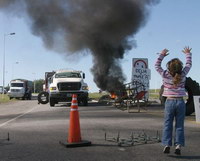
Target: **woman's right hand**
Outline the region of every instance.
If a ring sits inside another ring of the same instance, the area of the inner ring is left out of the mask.
[[[186,54],[187,53],[191,53],[192,48],[191,48],[188,46],[184,48],[185,49],[181,51]]]
[[[165,56],[169,55],[168,51],[170,50],[167,49],[163,49],[160,54],[164,55]]]

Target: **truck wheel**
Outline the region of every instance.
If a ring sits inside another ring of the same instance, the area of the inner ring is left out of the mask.
[[[38,104],[41,104],[39,103],[43,104],[47,104],[49,101],[49,93],[47,92],[40,92],[38,95]]]
[[[55,106],[55,100],[51,98],[50,99],[50,106],[53,107]]]
[[[28,93],[28,98],[26,99],[31,100],[32,98],[32,93],[30,93],[29,95]]]
[[[88,98],[86,98],[83,100],[83,104],[84,106],[88,106]]]
[[[188,116],[190,115],[195,111],[194,104],[193,96],[198,95],[200,95],[200,93],[199,84],[195,81],[193,80],[189,77],[186,78],[185,88],[188,94],[188,99],[186,101],[186,111],[185,115]],[[166,99],[167,98],[162,96],[163,90],[163,88],[165,87],[161,86],[160,95],[160,97],[161,105],[163,101],[163,105],[164,104],[166,100]]]

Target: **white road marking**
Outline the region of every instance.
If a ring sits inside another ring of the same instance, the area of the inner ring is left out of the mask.
[[[35,109],[35,107],[26,112],[22,114],[20,114],[20,115],[5,122],[1,124],[0,123],[0,127],[2,127],[11,122],[27,114],[31,112]]]

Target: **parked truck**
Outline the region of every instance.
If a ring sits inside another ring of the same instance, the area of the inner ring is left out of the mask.
[[[81,71],[73,70],[57,70],[59,71],[47,72],[45,74],[45,83],[43,88],[44,90],[43,92],[39,93],[38,98],[38,103],[45,104],[49,102],[51,107],[56,106],[54,105],[60,102],[70,102],[72,98],[72,94],[77,94],[77,97],[78,103],[82,103],[85,106],[89,105],[88,104],[88,87],[87,83],[84,82],[85,77],[85,73]]]
[[[32,97],[33,83],[32,81],[24,79],[13,79],[15,80],[11,80],[10,83],[10,88],[8,92],[8,95],[10,99],[15,98],[20,98],[24,100],[24,99],[31,100]]]

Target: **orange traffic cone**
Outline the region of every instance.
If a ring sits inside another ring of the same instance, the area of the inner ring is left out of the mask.
[[[69,130],[68,137],[68,143],[79,142],[81,141],[80,124],[79,119],[78,105],[77,102],[77,95],[73,94],[72,99],[71,105],[70,120]]]
[[[82,141],[81,138],[80,124],[79,119],[78,105],[77,100],[77,96],[78,95],[74,94],[72,96],[71,108],[70,115],[70,121],[68,137],[67,142],[66,144],[60,142],[61,144],[66,146],[67,147],[74,147],[87,146],[91,145],[91,142],[89,141]]]

